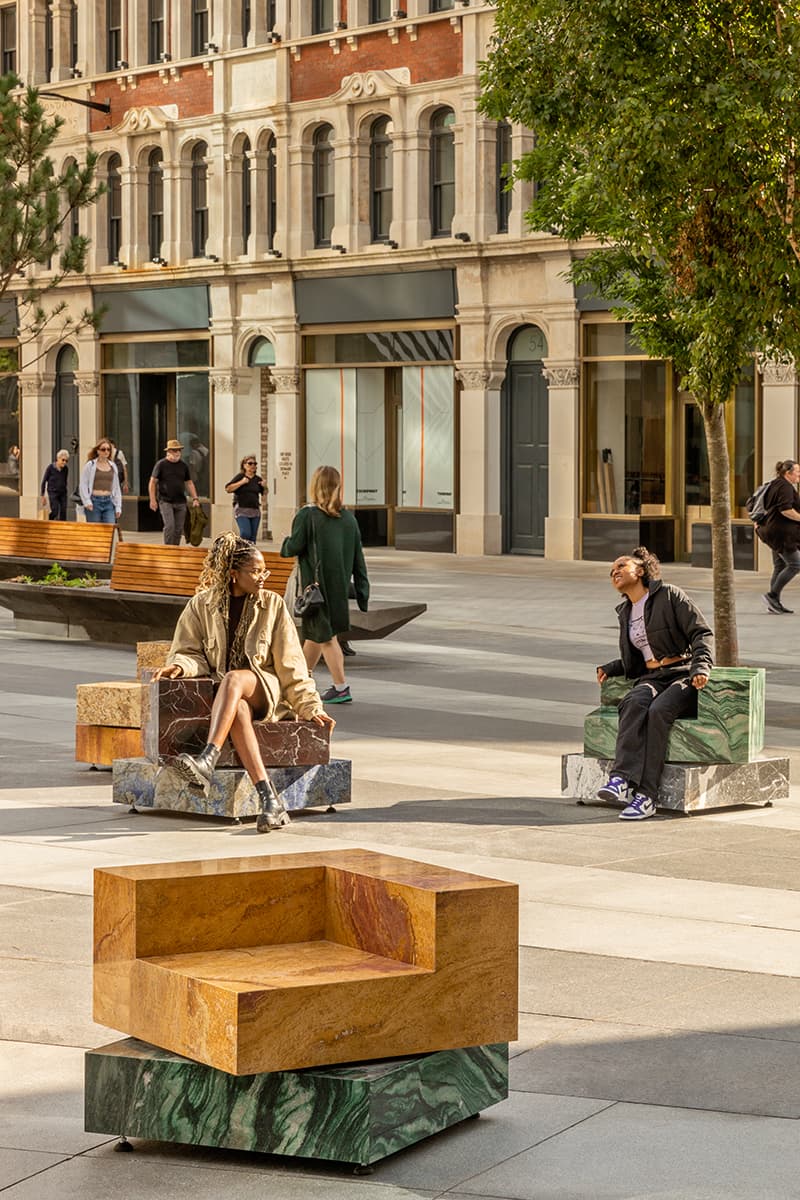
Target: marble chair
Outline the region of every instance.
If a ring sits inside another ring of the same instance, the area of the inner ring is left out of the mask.
[[[107,867],[95,871],[94,926],[94,1020],[163,1049],[234,1075],[290,1070],[504,1042],[517,1037],[517,885],[362,850]]]

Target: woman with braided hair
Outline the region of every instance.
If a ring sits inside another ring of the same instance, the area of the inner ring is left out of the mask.
[[[263,587],[269,574],[263,556],[254,544],[229,531],[215,540],[205,560],[196,594],[188,602],[179,619],[165,666],[154,673],[154,679],[209,676],[218,684],[213,704],[207,744],[198,755],[181,754],[175,766],[190,783],[207,793],[219,755],[228,735],[258,794],[263,808],[257,824],[260,832],[286,825],[289,819],[268,779],[252,723],[294,717],[332,728],[335,722],[327,715],[308,671],[293,621],[281,597]]]

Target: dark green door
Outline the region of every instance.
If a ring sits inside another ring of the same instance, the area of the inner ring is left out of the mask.
[[[544,520],[548,514],[548,389],[541,362],[511,362],[509,366],[507,378],[509,453],[508,504],[508,549],[511,553],[544,555]]]

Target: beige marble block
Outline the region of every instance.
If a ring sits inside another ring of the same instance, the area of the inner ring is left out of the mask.
[[[84,725],[109,726],[140,729],[142,725],[142,708],[144,697],[144,685],[138,682],[98,682],[77,685],[77,706],[76,723]]]

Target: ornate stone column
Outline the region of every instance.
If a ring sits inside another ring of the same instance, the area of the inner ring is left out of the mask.
[[[225,486],[239,468],[236,456],[236,415],[237,397],[245,381],[237,371],[229,369],[219,369],[210,371],[210,382],[213,389],[213,465],[211,507],[211,527],[210,536],[214,537],[221,533],[234,527],[231,498],[225,491]]]
[[[105,431],[100,428],[101,377],[98,372],[85,371],[74,374],[79,400],[79,421],[80,445],[78,453],[79,469],[84,465],[89,449],[96,444]],[[72,470],[69,478],[73,480]]]
[[[794,362],[785,363],[761,358],[757,364],[762,378],[762,417],[761,460],[756,466],[756,485],[774,476],[776,462],[800,454],[800,420],[798,412],[798,379],[796,366]],[[769,548],[759,543],[759,570],[772,571],[772,557]]]
[[[19,443],[22,449],[20,464],[19,489],[19,517],[36,519],[40,505],[39,487],[45,464],[49,461],[51,436],[50,431],[52,390],[54,376],[32,372],[19,374],[17,382],[20,412],[20,428]]]
[[[545,377],[548,381],[549,459],[548,482],[548,516],[545,522],[545,558],[561,560],[573,560],[579,557],[580,535],[579,456],[580,452],[579,387],[580,374],[578,364],[573,361],[562,362],[549,359],[543,363]]]
[[[271,447],[270,466],[271,524],[274,542],[278,543],[289,533],[294,515],[305,494],[305,481],[301,478],[300,469],[303,458],[303,449],[300,439],[300,399],[301,377],[299,369],[294,366],[273,366],[270,372],[274,391],[270,398],[269,440]]]
[[[497,365],[461,363],[456,370],[456,379],[461,385],[459,400],[459,510],[456,520],[456,553],[466,555],[502,554],[501,451],[501,414],[500,391],[505,374],[504,367]]]

